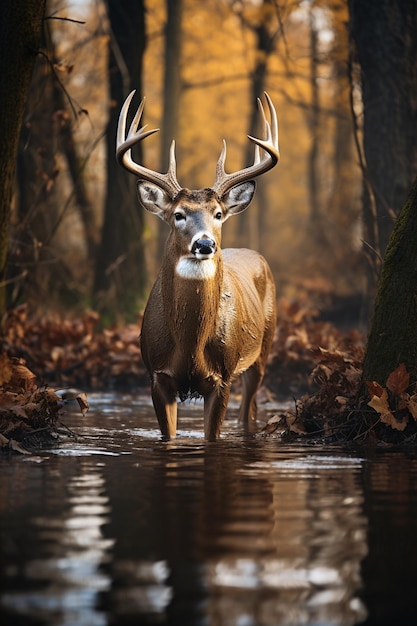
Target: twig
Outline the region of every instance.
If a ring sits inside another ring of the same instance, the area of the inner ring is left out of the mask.
[[[41,50],[37,50],[37,54],[43,57],[47,62],[51,70],[54,77],[63,91],[68,101],[70,107],[73,113],[75,119],[79,119],[78,118],[80,112],[86,113],[86,110],[84,109],[77,103],[79,109],[78,113],[73,103],[74,100],[59,77],[55,69],[53,61],[49,58],[48,54]]]
[[[87,23],[84,21],[78,20],[71,18],[51,15],[44,18],[46,20],[44,21],[51,20],[66,21],[82,25],[84,25]]]

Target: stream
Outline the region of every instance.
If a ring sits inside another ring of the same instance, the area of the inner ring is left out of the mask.
[[[61,419],[78,436],[66,438],[58,445],[29,456],[0,455],[0,624],[4,626],[35,625],[68,626],[146,625],[205,626],[295,626],[404,625],[417,623],[417,454],[382,450],[367,451],[315,445],[284,444],[278,436],[244,435],[236,421],[236,407],[231,408],[218,442],[204,442],[201,403],[195,402],[181,405],[177,440],[162,443],[149,398],[138,395],[89,394],[90,410],[85,418],[70,410]],[[270,416],[276,407],[266,406],[260,419]]]

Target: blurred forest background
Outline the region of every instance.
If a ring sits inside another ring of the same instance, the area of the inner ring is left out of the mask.
[[[136,88],[135,105],[146,95],[145,123],[162,131],[148,139],[134,157],[152,169],[166,172],[169,143],[176,138],[178,179],[184,187],[199,188],[212,185],[223,137],[228,143],[227,171],[239,169],[253,160],[252,145],[246,135],[258,133],[256,99],[266,89],[275,104],[279,118],[281,159],[277,168],[259,180],[256,199],[248,210],[225,225],[223,246],[250,246],[264,253],[274,272],[279,297],[302,302],[341,323],[367,321],[382,257],[396,215],[406,197],[417,169],[416,1],[315,0],[47,0],[41,48],[38,52],[18,149],[16,184],[12,209],[6,274],[8,309],[26,301],[36,313],[54,310],[76,315],[90,308],[99,312],[103,323],[136,321],[158,269],[166,233],[163,222],[145,214],[136,200],[135,179],[115,162],[115,130],[121,105],[129,92]]]

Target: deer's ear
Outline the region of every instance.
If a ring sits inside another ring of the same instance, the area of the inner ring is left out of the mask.
[[[139,180],[137,183],[137,190],[138,198],[144,208],[152,213],[153,213],[165,221],[166,210],[170,207],[171,200],[167,193],[163,189],[156,185],[147,181]]]
[[[223,195],[222,200],[227,212],[227,217],[242,212],[248,207],[254,196],[256,185],[255,181],[248,181],[235,186]]]

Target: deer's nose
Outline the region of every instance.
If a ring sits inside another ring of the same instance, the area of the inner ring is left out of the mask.
[[[213,256],[216,250],[216,245],[215,241],[209,238],[201,238],[194,241],[191,250],[192,253],[199,259],[209,258],[209,257]]]

